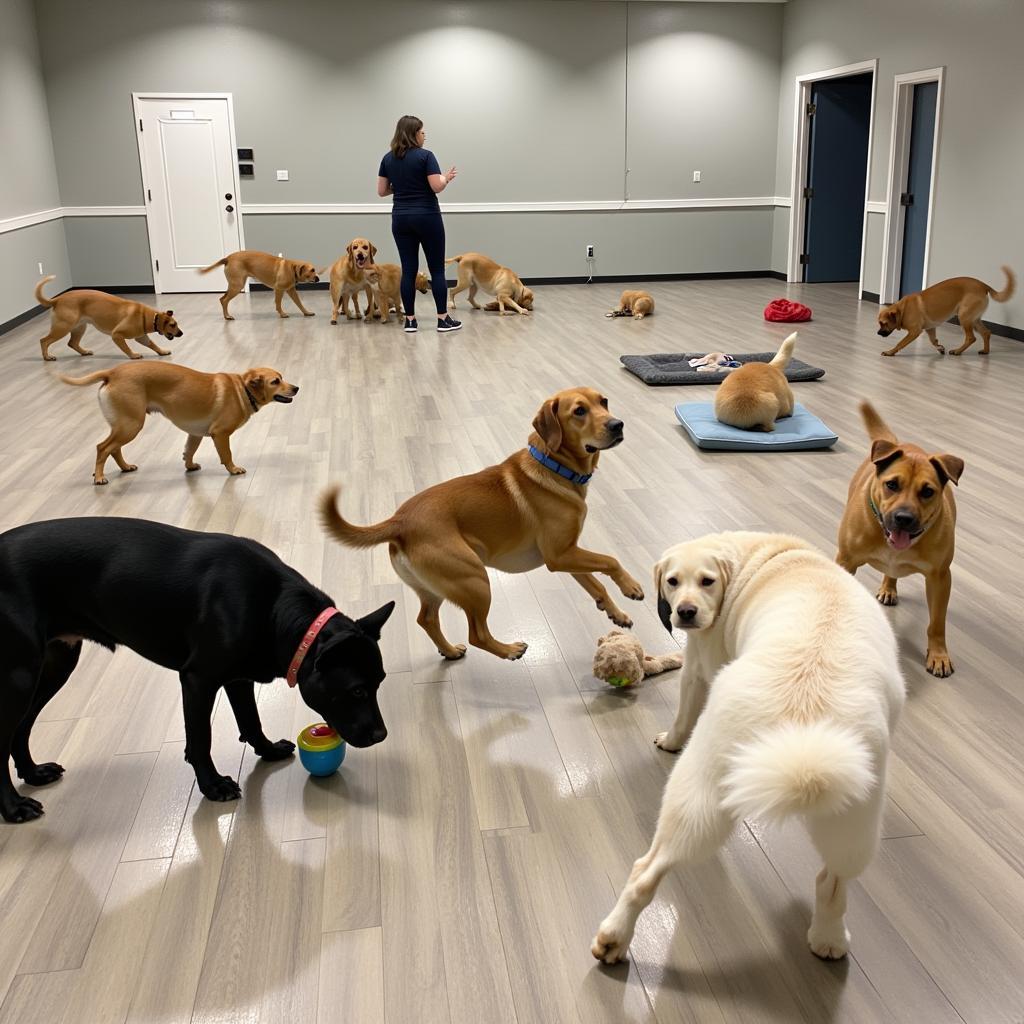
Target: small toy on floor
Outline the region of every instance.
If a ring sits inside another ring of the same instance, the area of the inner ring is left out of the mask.
[[[316,776],[328,776],[336,772],[345,758],[346,744],[339,734],[325,723],[321,722],[306,727],[299,735],[297,741],[300,761],[310,774]]]
[[[637,684],[646,677],[681,667],[683,660],[682,654],[652,656],[645,654],[641,642],[632,635],[616,629],[598,639],[592,670],[594,676],[616,687],[623,687]]]
[[[741,364],[728,354],[720,352],[712,352],[700,357],[688,359],[689,366],[699,372],[727,372],[732,369],[738,368]]]

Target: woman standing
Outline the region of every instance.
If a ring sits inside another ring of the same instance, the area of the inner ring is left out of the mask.
[[[427,263],[437,312],[437,332],[446,333],[460,329],[462,325],[447,313],[448,298],[444,264],[445,233],[437,197],[457,175],[455,166],[442,175],[435,155],[422,147],[426,138],[421,119],[411,115],[399,118],[389,151],[381,161],[378,180],[378,196],[394,195],[392,233],[400,255],[402,270],[401,297],[405,315],[405,333],[415,333],[418,329],[415,314],[415,280],[419,265],[419,248],[422,244]]]

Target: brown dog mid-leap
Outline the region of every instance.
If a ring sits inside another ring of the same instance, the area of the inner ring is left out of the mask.
[[[988,355],[991,332],[981,319],[987,308],[990,297],[1000,303],[1008,301],[1015,292],[1015,277],[1010,267],[1002,266],[1007,282],[1003,290],[998,292],[979,279],[962,277],[942,281],[920,292],[909,295],[880,311],[878,318],[880,336],[885,337],[900,329],[907,331],[906,336],[890,349],[881,352],[885,356],[893,356],[913,341],[924,331],[937,351],[943,355],[946,351],[937,339],[936,328],[956,314],[964,334],[964,342],[958,348],[950,350],[949,355],[960,355],[975,342],[974,328],[982,335],[982,348],[978,354]]]
[[[254,368],[241,373],[206,373],[175,364],[127,364],[93,373],[81,378],[61,377],[64,382],[74,386],[102,385],[98,393],[101,410],[110,425],[110,434],[97,445],[94,484],[107,484],[104,469],[107,458],[112,455],[122,472],[131,472],[139,468],[123,459],[122,447],[136,437],[144,425],[147,413],[159,412],[188,435],[183,455],[186,473],[202,468],[193,459],[204,436],[212,437],[222,463],[231,475],[245,474],[245,469],[233,463],[229,436],[264,406],[273,401],[289,404],[300,388],[286,382],[278,371],[267,367]]]
[[[268,253],[252,250],[243,250],[231,254],[205,268],[199,269],[197,273],[206,274],[220,266],[224,266],[228,289],[220,299],[225,320],[234,320],[228,311],[229,302],[243,291],[247,280],[251,277],[274,291],[275,308],[280,318],[289,318],[282,308],[282,296],[287,293],[304,316],[315,316],[301,303],[296,286],[301,283],[319,283],[319,273],[312,263],[278,257]]]
[[[149,339],[149,332],[160,334],[170,341],[183,336],[171,310],[159,311],[140,302],[128,300],[96,290],[80,289],[71,290],[51,299],[44,295],[42,289],[46,284],[55,279],[55,275],[49,275],[40,280],[35,289],[35,298],[39,304],[52,310],[50,330],[40,341],[42,356],[45,361],[54,361],[56,357],[49,355],[49,347],[69,333],[68,346],[83,356],[92,355],[92,351],[82,348],[81,340],[89,324],[111,337],[120,350],[131,359],[141,359],[143,354],[134,352],[128,346],[127,339],[134,339],[163,357],[172,353]]]
[[[949,483],[958,484],[965,462],[954,454],[930,454],[916,445],[898,440],[871,405],[864,401],[859,408],[872,443],[870,455],[854,475],[839,530],[836,562],[852,574],[865,562],[884,574],[876,599],[885,606],[897,604],[897,578],[917,573],[924,574],[929,617],[927,636],[926,669],[930,674],[945,678],[955,671],[945,643],[945,618],[951,590],[951,566],[955,544],[956,504]]]
[[[450,643],[442,632],[438,613],[445,599],[465,610],[471,644],[509,661],[521,657],[528,646],[522,642],[503,643],[491,635],[487,621],[492,597],[486,566],[512,573],[525,572],[543,565],[551,572],[569,572],[617,626],[633,625],[592,573],[608,574],[626,597],[642,601],[643,588],[613,557],[586,550],[577,544],[586,516],[587,483],[596,469],[600,453],[623,441],[623,423],[609,413],[607,399],[591,388],[581,387],[561,391],[545,402],[534,419],[529,444],[498,465],[433,486],[407,500],[387,521],[363,528],[344,521],[337,509],[338,487],[324,493],[320,505],[325,529],[345,546],[363,548],[387,543],[396,573],[420,597],[418,622],[445,658],[456,659],[465,655],[466,645]]]

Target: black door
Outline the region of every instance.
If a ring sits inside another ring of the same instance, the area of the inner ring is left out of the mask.
[[[933,81],[914,85],[907,187],[901,198],[904,220],[900,288],[900,297],[921,290],[923,284],[925,248],[929,208],[938,82]]]
[[[842,282],[859,280],[864,211],[871,101],[872,75],[868,73],[818,82],[812,87],[804,242],[805,269],[804,280],[808,282]]]

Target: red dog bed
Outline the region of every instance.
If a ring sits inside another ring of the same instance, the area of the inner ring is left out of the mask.
[[[772,301],[764,308],[764,319],[773,322],[803,322],[811,320],[812,312],[810,308],[797,302],[780,298]]]

